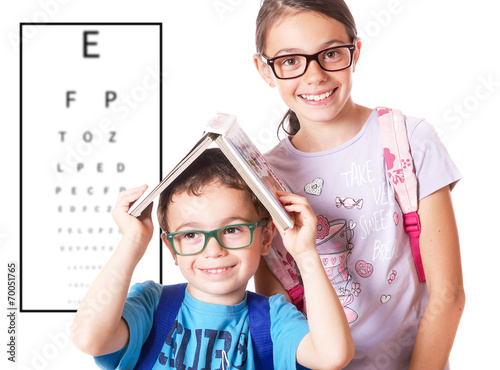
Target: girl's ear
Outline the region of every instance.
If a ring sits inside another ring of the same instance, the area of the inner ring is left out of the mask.
[[[253,57],[254,63],[259,73],[265,82],[272,87],[274,87],[274,85],[272,73],[270,67],[261,59],[260,55],[256,54],[255,53]]]
[[[357,63],[360,56],[360,52],[361,50],[362,44],[361,40],[357,39],[355,43],[356,43],[356,50],[354,51],[353,60],[353,70],[354,72]]]
[[[177,256],[177,254],[176,254],[168,240],[166,239],[166,235],[165,233],[161,233],[161,238],[166,247],[168,248],[175,262],[175,265],[178,265]]]
[[[263,226],[263,229],[261,237],[261,255],[264,256],[268,254],[271,246],[274,234],[275,234],[276,228],[271,218],[267,221],[267,222],[265,226]]]

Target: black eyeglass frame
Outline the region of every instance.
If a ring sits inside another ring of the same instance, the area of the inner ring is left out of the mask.
[[[223,227],[210,231],[192,230],[188,230],[172,233],[164,232],[166,238],[170,243],[175,253],[180,256],[190,256],[199,254],[203,252],[208,244],[208,242],[213,236],[219,244],[219,245],[225,249],[232,250],[242,249],[248,247],[253,243],[254,231],[258,228],[267,224],[269,218],[266,218],[254,223],[243,223],[231,225],[227,225]],[[239,226],[245,226],[249,227],[250,231],[250,241],[247,245],[235,248],[230,248],[223,245],[219,238],[217,234],[221,230],[229,228],[237,227]],[[205,238],[204,244],[203,248],[199,251],[195,253],[182,253],[178,252],[175,246],[174,239],[174,235],[185,234],[187,233],[197,233],[204,234]]]
[[[284,80],[292,79],[297,78],[305,74],[308,68],[311,61],[316,61],[320,67],[324,70],[328,72],[334,72],[344,70],[348,68],[352,65],[353,59],[353,55],[356,48],[356,44],[347,44],[331,47],[321,50],[314,54],[292,54],[282,55],[275,57],[271,58],[267,58],[265,55],[261,54],[261,58],[270,66],[276,78]],[[274,64],[275,60],[285,58],[293,57],[296,56],[306,57],[306,66],[303,72],[297,76],[291,77],[279,77],[276,72]],[[320,54],[326,51],[333,50],[340,48],[345,48],[346,46],[350,52],[350,60],[349,64],[345,67],[340,69],[330,70],[323,67],[318,58]]]

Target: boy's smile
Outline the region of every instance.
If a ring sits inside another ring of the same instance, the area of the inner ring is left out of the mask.
[[[176,260],[182,273],[188,282],[188,291],[195,298],[203,302],[228,305],[235,305],[244,299],[247,283],[257,270],[261,255],[267,254],[275,228],[268,224],[254,230],[254,235],[252,244],[246,248],[229,250],[222,247],[215,238],[209,238],[206,247],[199,255],[183,256],[176,255],[168,241],[164,238],[167,246]],[[184,192],[173,196],[167,212],[167,219],[170,233],[193,230],[209,231],[226,226],[244,223],[254,223],[261,219],[255,208],[247,191],[228,188],[218,183],[212,183],[203,188],[201,194],[197,196]]]

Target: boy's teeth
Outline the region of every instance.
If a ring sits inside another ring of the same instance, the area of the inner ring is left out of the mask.
[[[320,95],[301,95],[302,98],[312,101],[312,100],[317,101],[323,100],[324,99],[328,97],[332,94],[331,90],[330,92],[327,92]]]
[[[224,269],[212,269],[206,270],[210,273],[220,273],[228,269],[226,268],[222,268]]]

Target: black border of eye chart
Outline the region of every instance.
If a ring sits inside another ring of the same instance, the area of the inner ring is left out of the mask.
[[[162,108],[163,96],[163,37],[162,22],[65,22],[45,23],[19,22],[20,45],[19,80],[19,97],[20,147],[20,193],[19,204],[20,210],[19,229],[20,237],[19,256],[20,260],[19,269],[19,312],[43,313],[76,312],[76,309],[27,309],[23,308],[23,44],[23,26],[34,26],[38,27],[49,26],[146,26],[158,26],[159,36],[159,126],[158,130],[159,142],[159,182],[163,178],[162,171],[163,162],[162,157],[163,152],[162,139],[163,107]],[[158,240],[159,246],[159,282],[162,283],[162,256],[161,239]]]

